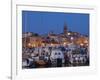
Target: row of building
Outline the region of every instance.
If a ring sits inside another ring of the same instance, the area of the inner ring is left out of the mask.
[[[54,32],[49,32],[48,34],[44,35],[40,35],[36,33],[28,32],[22,34],[22,43],[23,47],[29,47],[27,48],[38,47],[44,47],[49,46],[53,47],[58,46],[66,46],[71,43],[74,43],[75,45],[84,46],[88,46],[89,44],[89,37],[85,35],[83,35],[77,32],[68,31],[67,25],[65,24],[63,29],[63,33],[57,34],[52,33]]]

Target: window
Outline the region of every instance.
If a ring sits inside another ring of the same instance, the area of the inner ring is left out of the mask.
[[[54,54],[57,55],[57,53]]]
[[[57,54],[60,55],[60,52]]]

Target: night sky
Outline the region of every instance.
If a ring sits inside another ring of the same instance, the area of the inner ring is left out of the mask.
[[[22,11],[22,31],[23,33],[28,32],[32,32],[40,34],[46,34],[51,31],[53,31],[53,32],[58,34],[59,33],[63,33],[63,28],[65,23],[68,27],[68,31],[78,32],[82,34],[89,35],[89,14],[77,13],[69,13],[53,12],[44,12],[28,11]]]

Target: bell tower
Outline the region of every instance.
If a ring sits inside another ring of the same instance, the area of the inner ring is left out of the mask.
[[[66,34],[67,34],[68,30],[66,23],[64,25],[63,33]]]

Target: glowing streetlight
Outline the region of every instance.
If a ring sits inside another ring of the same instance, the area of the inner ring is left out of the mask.
[[[69,33],[68,31],[68,35],[71,35],[70,31]]]
[[[83,46],[85,44],[81,43],[80,46]]]
[[[31,43],[28,43],[29,48],[31,45]]]
[[[51,46],[54,46],[53,42],[52,44],[51,42]]]
[[[73,38],[75,37],[71,37],[71,40],[75,39]]]
[[[63,43],[64,47],[67,43],[65,42]]]
[[[85,39],[84,43],[88,43],[87,39],[86,41]]]
[[[43,48],[45,45],[43,42],[42,44]]]

